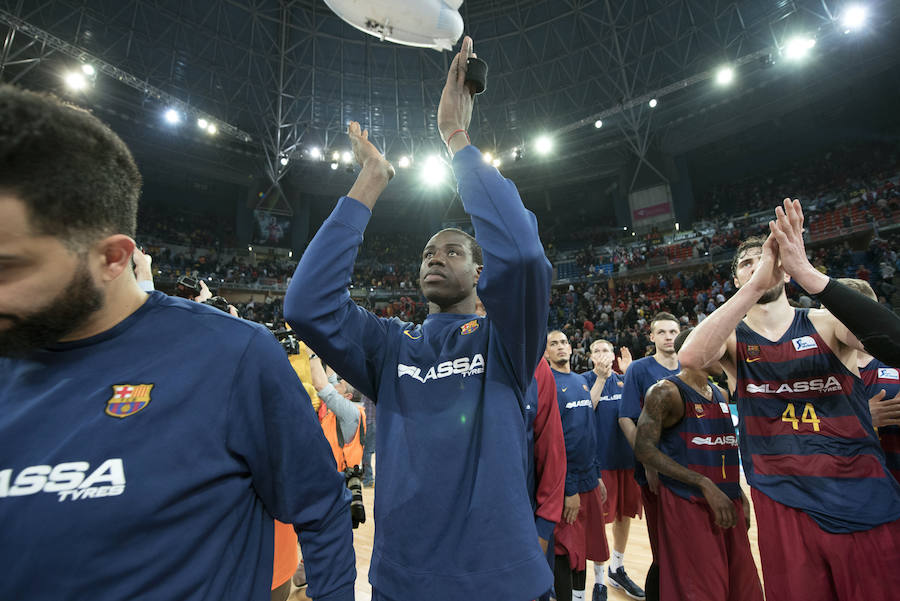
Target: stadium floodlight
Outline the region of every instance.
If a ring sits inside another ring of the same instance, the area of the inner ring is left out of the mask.
[[[422,167],[420,175],[424,183],[429,186],[435,186],[444,181],[446,174],[446,168],[443,162],[439,156],[433,155],[426,159]]]
[[[405,169],[409,167],[410,165],[410,161],[409,157],[405,156],[402,156],[398,161],[398,166],[401,168]]]
[[[339,166],[340,165],[336,162],[332,162],[329,167],[333,170],[337,170]]]
[[[308,152],[310,157],[310,158],[318,160],[322,157],[322,154],[319,148],[314,146],[310,148]]]
[[[198,127],[203,130],[206,130],[209,126],[209,122],[204,118],[199,118],[197,122]]]
[[[851,5],[844,9],[840,20],[845,33],[862,28],[865,23],[867,16],[867,10],[865,7],[858,5]]]
[[[341,159],[345,164],[349,164],[351,163],[353,159],[353,155],[348,151],[344,151],[342,155],[341,154]]]
[[[786,59],[796,61],[801,60],[807,56],[816,43],[814,38],[806,36],[797,36],[788,40],[784,48],[784,55]]]
[[[216,124],[210,123],[207,128],[206,131],[211,135],[215,135],[218,131]]]
[[[289,157],[285,155],[282,155],[279,161],[282,166],[287,166],[289,162]]]
[[[490,164],[493,160],[493,156],[490,152],[486,152],[482,154],[483,161]]]
[[[734,77],[734,69],[730,66],[725,65],[719,68],[716,73],[715,80],[718,85],[725,86],[729,85],[733,81]]]
[[[85,63],[86,64],[82,64],[81,69],[84,74],[89,77],[93,77],[96,73],[96,69],[93,65]]]
[[[164,116],[166,122],[172,125],[177,124],[181,122],[181,115],[175,108],[170,108],[165,111]]]
[[[655,108],[658,104],[658,100],[655,98],[653,98],[649,100],[648,105],[651,108]]]
[[[71,89],[77,91],[83,90],[88,86],[88,82],[83,73],[77,72],[69,72],[64,75],[64,83]]]
[[[332,161],[337,162],[340,160],[340,152],[338,151],[334,151],[332,154]]]
[[[499,168],[501,165],[501,160],[498,158],[497,158],[492,161],[492,165],[496,168]]]
[[[598,129],[602,127],[603,125],[603,124],[602,120],[599,119],[594,122],[594,127]]]
[[[537,152],[541,155],[545,155],[549,154],[552,150],[554,145],[552,139],[548,136],[544,135],[537,138],[534,145]]]

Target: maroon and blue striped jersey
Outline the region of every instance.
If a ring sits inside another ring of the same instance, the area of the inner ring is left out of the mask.
[[[737,437],[727,401],[716,386],[712,386],[712,400],[707,399],[676,376],[664,378],[677,386],[684,405],[684,416],[679,423],[662,431],[659,444],[660,451],[684,467],[708,477],[731,499],[740,499],[740,468]],[[705,501],[700,489],[660,473],[660,480],[669,490],[686,499],[696,502]]]
[[[748,483],[779,503],[805,511],[826,531],[835,533],[862,531],[900,518],[900,485],[888,474],[883,453],[872,425],[862,380],[849,370],[831,350],[810,321],[807,310],[797,308],[792,324],[779,340],[772,341],[754,332],[742,321],[736,329],[736,397],[739,415],[740,448]]]
[[[872,359],[866,366],[860,369],[860,375],[866,386],[866,397],[872,397],[882,390],[886,390],[885,399],[890,399],[900,394],[900,372],[897,368],[891,367],[876,359]],[[900,426],[885,426],[878,428],[878,435],[886,457],[886,465],[894,477],[900,480]]]

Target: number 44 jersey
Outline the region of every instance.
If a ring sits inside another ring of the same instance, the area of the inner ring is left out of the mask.
[[[778,341],[771,341],[754,332],[742,321],[736,329],[737,351],[736,355],[737,378],[735,394],[738,405],[741,454],[748,483],[779,503],[805,511],[823,530],[834,533],[862,531],[900,518],[900,484],[887,472],[884,456],[872,425],[863,383],[834,354],[809,320],[807,310],[798,309],[789,330]]]

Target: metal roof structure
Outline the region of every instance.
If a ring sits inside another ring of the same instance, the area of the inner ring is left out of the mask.
[[[900,62],[896,44],[900,4],[887,0],[869,0],[870,24],[860,35],[845,34],[838,18],[848,3],[821,0],[466,0],[460,9],[477,53],[490,64],[488,91],[477,100],[471,131],[474,143],[502,157],[504,168],[522,189],[543,185],[549,176],[566,183],[595,181],[627,171],[633,187],[640,170],[661,174],[653,154],[674,155],[727,136],[829,92],[837,83],[874,75]],[[175,107],[190,123],[202,118],[218,125],[217,143],[264,160],[266,176],[275,183],[292,169],[303,169],[306,178],[328,171],[327,161],[316,166],[309,152],[314,147],[327,154],[348,148],[344,134],[349,120],[359,120],[388,158],[422,157],[441,148],[436,126],[437,105],[451,53],[393,45],[363,34],[337,18],[321,0],[0,0],[0,80],[58,90],[61,66],[88,62],[98,69],[89,103],[102,103],[136,122],[151,122],[164,107]],[[815,59],[801,69],[781,56],[791,35],[808,34],[816,40]],[[557,151],[538,168],[533,146],[539,133],[555,136]],[[736,83],[726,89],[713,85],[715,70],[724,63],[736,68]]]

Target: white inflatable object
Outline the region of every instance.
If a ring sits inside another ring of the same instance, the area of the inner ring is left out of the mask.
[[[451,50],[462,34],[464,29],[462,16],[457,12],[464,0],[325,0],[326,4],[342,19],[354,27],[379,39],[410,46],[432,48],[436,50]]]

